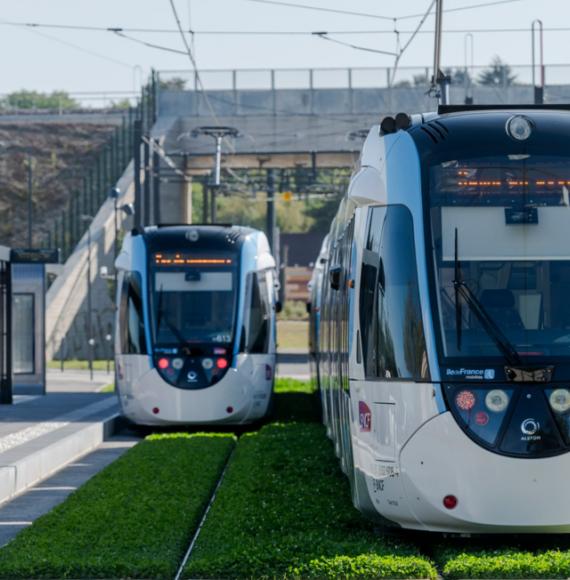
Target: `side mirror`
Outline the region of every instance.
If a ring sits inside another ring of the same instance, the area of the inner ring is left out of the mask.
[[[310,314],[312,309],[312,307],[311,302],[307,302],[306,305],[306,310],[307,314]]]
[[[342,269],[340,266],[335,266],[330,268],[329,275],[330,285],[332,289],[336,290],[340,290],[340,285]]]
[[[282,310],[283,309],[282,302],[278,300],[278,301],[275,302],[275,311],[276,313],[280,313]]]

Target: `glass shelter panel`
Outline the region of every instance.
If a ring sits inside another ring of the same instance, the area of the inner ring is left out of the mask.
[[[16,374],[34,374],[35,370],[34,352],[35,332],[34,312],[35,306],[34,294],[30,293],[14,293],[12,304],[13,327],[16,331],[13,334],[12,352],[13,356],[13,372]]]

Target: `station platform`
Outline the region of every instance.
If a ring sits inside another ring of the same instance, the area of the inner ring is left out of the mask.
[[[89,381],[89,374],[83,371],[49,371],[48,373],[47,394],[42,396],[14,395],[14,405],[0,406],[0,505],[25,491],[67,465],[98,447],[112,433],[119,414],[115,394],[97,392],[114,379],[105,373],[96,373],[93,381]]]

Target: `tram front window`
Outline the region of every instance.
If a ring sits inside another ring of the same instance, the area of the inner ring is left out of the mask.
[[[483,158],[450,160],[432,167],[430,175],[430,211],[435,270],[436,296],[444,357],[502,357],[513,363],[533,364],[570,355],[570,245],[567,240],[570,229],[570,158],[518,154]]]
[[[229,344],[233,341],[236,300],[237,272],[232,259],[211,259],[209,264],[207,260],[193,259],[189,264],[166,263],[156,264],[156,258],[152,274],[153,299],[152,305],[154,340],[155,345]],[[190,261],[181,257],[179,260]]]

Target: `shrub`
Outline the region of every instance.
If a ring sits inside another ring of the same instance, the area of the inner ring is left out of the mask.
[[[570,552],[566,551],[552,550],[536,553],[514,549],[500,549],[498,550],[454,553],[448,552],[443,564],[443,573],[446,578],[545,578],[570,578]]]
[[[190,434],[153,435],[137,445],[90,480],[64,502],[23,531],[0,552],[0,576],[12,578],[116,578],[121,577],[172,578],[176,572],[234,444],[234,437],[230,435]]]

